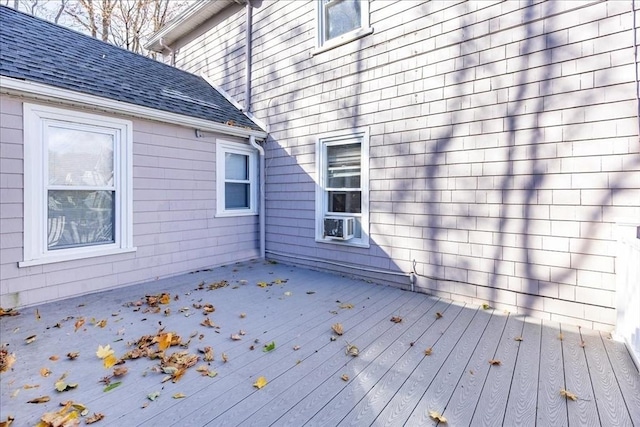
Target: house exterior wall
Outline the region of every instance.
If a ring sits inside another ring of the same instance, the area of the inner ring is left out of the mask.
[[[23,129],[23,105],[20,99],[2,95],[0,102],[0,307],[12,307],[30,305],[96,291],[133,284],[182,273],[258,257],[258,239],[257,216],[216,218],[216,175],[215,146],[218,138],[234,142],[232,137],[212,136],[197,139],[193,129],[146,120],[133,119],[133,242],[137,250],[129,253],[18,268],[18,263],[23,260],[23,156],[24,150]]]
[[[337,270],[409,288],[408,278],[341,267],[336,263],[416,273],[415,289],[441,296],[598,328],[613,328],[616,315],[616,231],[618,222],[640,223],[640,166],[634,52],[632,1],[536,1],[532,2],[450,1],[370,1],[370,22],[374,33],[331,50],[315,54],[316,16],[314,1],[265,1],[255,2],[252,43],[252,112],[270,126],[267,149],[267,255],[275,259]],[[370,131],[370,248],[315,242],[316,139],[325,132],[365,127]],[[220,26],[209,28],[201,38],[217,42],[204,45],[198,41],[181,45],[177,64],[193,72],[205,64],[212,79],[237,97],[244,69],[209,61],[241,50],[244,40],[236,35],[242,30],[244,11],[239,9]]]

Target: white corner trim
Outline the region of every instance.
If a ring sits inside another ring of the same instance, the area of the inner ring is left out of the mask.
[[[79,106],[145,119],[160,121],[187,127],[197,128],[202,130],[216,132],[226,135],[246,138],[253,136],[259,139],[263,139],[267,136],[266,132],[218,123],[211,121],[163,111],[91,95],[85,94],[40,83],[21,80],[3,76],[0,79],[0,93],[23,96],[47,101],[55,101],[63,104]]]

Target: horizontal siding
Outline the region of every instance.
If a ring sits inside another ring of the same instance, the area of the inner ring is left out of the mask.
[[[22,127],[22,103],[18,100],[4,96],[0,100],[2,123],[0,144],[3,166],[0,170],[0,276],[1,282],[0,305],[4,307],[33,304],[111,288],[133,284],[213,266],[222,265],[258,256],[258,229],[256,216],[215,218],[216,200],[215,187],[215,137],[196,138],[194,130],[150,121],[134,120],[133,131],[133,242],[137,249],[135,253],[93,258],[22,268],[16,266],[22,259],[23,238]]]
[[[370,1],[370,18],[373,34],[314,56],[316,26],[314,2],[264,1],[254,9],[252,57],[252,108],[257,117],[269,124],[270,138],[267,144],[267,249],[277,253],[410,272],[415,263],[418,290],[474,303],[488,302],[504,309],[606,329],[615,323],[615,266],[616,222],[623,220],[640,221],[640,165],[631,2],[567,1],[375,1]],[[315,144],[318,133],[367,126],[370,131],[370,249],[319,244],[314,241]],[[215,41],[204,50],[196,43],[184,45],[179,57],[218,58],[240,49],[243,13],[239,8],[226,22],[205,35]],[[208,70],[226,89],[238,94],[243,71],[237,67],[228,76],[221,65]],[[376,279],[374,275],[326,264],[323,266]],[[406,279],[395,276],[388,279],[406,287]],[[321,262],[297,260],[315,267]]]

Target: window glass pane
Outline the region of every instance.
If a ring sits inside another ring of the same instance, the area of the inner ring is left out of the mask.
[[[328,211],[336,213],[361,213],[361,191],[328,191]]]
[[[242,183],[225,183],[225,209],[246,209],[250,208],[250,185]]]
[[[47,128],[48,134],[47,146],[48,150],[48,183],[54,185],[87,186],[112,186],[114,182],[114,140],[113,135],[59,127],[51,126]]]
[[[328,2],[323,2],[325,27],[325,40],[329,40],[358,28],[361,26],[361,13],[359,0],[333,0]]]
[[[114,230],[115,226],[115,193],[111,191],[85,191],[63,190],[48,190],[48,216],[47,220],[48,234],[48,249],[55,249],[111,243],[115,242]]]
[[[225,178],[233,180],[249,180],[249,156],[240,154],[230,153],[225,153]]]
[[[360,188],[361,160],[361,152],[359,143],[333,146],[327,146],[327,186],[330,188]]]

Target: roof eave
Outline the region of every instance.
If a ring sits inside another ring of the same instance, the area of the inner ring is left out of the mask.
[[[177,40],[189,33],[195,30],[198,26],[217,14],[229,5],[234,3],[241,4],[246,4],[248,0],[198,0],[174,19],[167,24],[157,32],[153,34],[144,46],[146,49],[161,53],[167,46],[171,45]]]
[[[63,104],[88,108],[126,115],[136,118],[154,120],[207,131],[220,133],[225,135],[246,138],[253,136],[258,139],[265,139],[268,134],[264,131],[224,124],[189,116],[159,110],[151,108],[86,94],[39,83],[4,76],[0,76],[0,94],[16,95],[46,101],[53,101]]]

